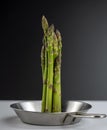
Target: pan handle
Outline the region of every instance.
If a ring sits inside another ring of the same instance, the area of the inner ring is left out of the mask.
[[[64,118],[62,122],[63,122],[63,125],[65,123],[67,118],[70,117],[71,117],[72,121],[73,120],[76,118],[90,118],[94,119],[101,118],[99,119],[107,117],[107,115],[105,114],[97,114],[91,113],[77,112],[70,112],[72,113],[67,113]]]
[[[68,115],[73,117],[80,118],[103,118],[107,117],[107,115],[105,114],[99,114],[89,113],[77,112],[75,113],[69,113]]]

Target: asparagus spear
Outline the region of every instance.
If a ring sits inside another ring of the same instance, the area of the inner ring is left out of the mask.
[[[46,106],[46,98],[47,84],[47,70],[48,66],[47,61],[47,53],[45,48],[43,45],[41,52],[41,60],[42,66],[41,64],[42,68],[42,72],[43,78],[42,76],[43,80],[43,87],[42,100],[42,112],[45,112]],[[43,56],[43,54],[44,54],[44,55]],[[42,57],[43,57],[43,58],[42,59]]]
[[[49,28],[48,23],[48,22],[46,18],[45,17],[44,15],[42,18],[42,26],[44,33],[43,46],[41,52],[41,60],[42,68],[43,82],[43,86],[42,101],[42,112],[51,112],[52,110],[52,97],[53,81],[53,37],[54,27],[52,24]]]
[[[54,26],[52,25],[48,28],[47,35],[47,45],[48,59],[48,69],[47,67],[48,72],[47,81],[47,89],[46,104],[46,111],[48,112],[52,112],[52,97],[53,83],[53,36],[54,32],[53,34],[54,30]]]
[[[47,52],[46,48],[47,44],[47,34],[46,33],[48,29],[48,22],[46,18],[45,17],[44,15],[42,18],[42,26],[44,33],[43,41],[43,45],[41,51],[41,61],[42,71],[43,85],[42,100],[42,112],[45,112],[46,106],[46,98],[47,84],[47,67],[48,69],[47,62]]]
[[[61,52],[62,48],[61,35],[59,31],[57,29],[56,34],[54,38],[56,39],[54,39],[54,43],[56,43],[57,49],[56,50],[57,52],[55,56],[54,63],[54,82],[53,97],[53,112],[61,112]]]

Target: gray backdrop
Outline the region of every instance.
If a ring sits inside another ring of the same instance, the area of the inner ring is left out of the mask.
[[[61,33],[63,38],[62,75],[62,99],[68,99],[79,100],[77,99],[86,100],[107,100],[107,0],[79,0],[47,1],[43,1],[39,0],[39,2],[30,0],[32,1],[17,1],[13,2],[9,1],[8,6],[8,28],[6,28],[5,35],[8,31],[8,36],[4,35],[4,43],[2,46],[2,55],[3,57],[1,63],[1,84],[0,99],[41,99],[42,89],[42,81],[40,61],[40,51],[42,44],[42,38],[43,34],[41,26],[41,18],[43,14],[47,17],[48,21],[55,24],[55,27],[59,29]]]

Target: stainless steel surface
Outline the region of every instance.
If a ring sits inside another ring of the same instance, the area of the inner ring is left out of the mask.
[[[77,113],[72,114],[74,113],[69,114],[71,113],[68,114],[71,116],[79,118],[103,118],[107,117],[107,115],[105,114],[98,114],[90,113],[76,112]]]
[[[76,101],[67,101],[63,103],[62,108],[62,112],[52,113],[42,113],[41,110],[41,101],[31,101],[27,102],[21,102],[10,105],[14,110],[18,116],[21,120],[22,121],[26,123],[40,125],[68,125],[76,123],[80,121],[82,117],[83,118],[102,118],[107,116],[103,114],[86,114],[86,113],[92,106],[89,104],[84,102]]]
[[[95,118],[93,119],[99,118],[103,118],[107,117],[107,115],[105,114],[98,114],[90,113],[78,112],[75,112],[71,113],[67,113],[63,121],[63,123],[64,123],[69,121],[74,119],[72,118]]]

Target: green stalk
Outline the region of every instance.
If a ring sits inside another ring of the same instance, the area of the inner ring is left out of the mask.
[[[53,112],[61,112],[61,50],[62,48],[61,37],[60,33],[57,29],[55,37],[54,44],[55,45],[57,46],[57,49],[55,49],[57,53],[53,54],[55,55],[54,59],[55,57],[54,62],[54,82],[53,97]]]
[[[42,100],[42,110],[40,111],[44,112],[45,108],[45,99],[46,101],[45,97],[46,89],[44,81],[45,82],[44,80],[47,80],[43,78],[46,78],[45,74],[46,76],[46,73],[44,73],[45,62],[45,58],[44,55],[45,51],[44,46],[42,46],[41,53],[41,62],[42,72],[43,86]]]
[[[46,33],[48,29],[48,24],[47,20],[43,15],[42,20],[42,27],[44,32],[43,45],[41,51],[41,61],[42,73],[43,83],[42,98],[42,110],[40,111],[45,112],[46,108],[46,98],[47,84],[47,68],[48,68],[47,64],[48,60],[47,62],[48,58],[47,60],[47,52],[46,48],[47,44],[47,34]]]
[[[46,99],[47,85],[47,73],[48,75],[47,70],[48,66],[47,61],[48,63],[47,58],[47,52],[45,48],[44,46],[44,54],[43,52],[44,56],[44,63],[46,64],[42,65],[42,68],[43,72],[42,70],[43,80],[43,87],[42,100],[42,112],[45,112],[46,108]],[[41,59],[42,59],[42,58],[41,57]]]
[[[52,98],[53,84],[53,37],[54,27],[52,26],[50,26],[47,32],[47,45],[48,59],[48,66],[47,71],[48,69],[47,82],[47,89],[46,104],[46,111],[48,112],[52,112]]]

